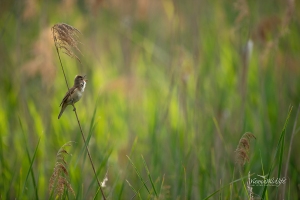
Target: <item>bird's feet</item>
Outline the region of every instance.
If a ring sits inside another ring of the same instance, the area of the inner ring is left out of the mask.
[[[74,105],[74,99],[71,100],[73,106],[73,110],[75,113],[76,109]]]

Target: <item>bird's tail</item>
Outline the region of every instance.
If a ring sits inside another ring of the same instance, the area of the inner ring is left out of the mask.
[[[59,120],[64,111],[67,106],[68,105],[63,104],[61,108],[61,110],[58,116],[58,118]]]

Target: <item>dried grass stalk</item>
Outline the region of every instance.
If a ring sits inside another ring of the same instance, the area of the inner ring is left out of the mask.
[[[67,179],[69,174],[67,169],[66,166],[67,164],[65,160],[65,155],[69,154],[65,149],[65,147],[70,146],[72,145],[72,141],[70,141],[62,146],[59,150],[56,156],[56,163],[51,177],[49,181],[49,190],[50,194],[54,193],[55,194],[57,198],[59,198],[63,197],[64,193],[64,191],[70,191],[74,196],[75,198],[75,193],[71,185]]]
[[[254,196],[253,189],[251,185],[251,175],[249,170],[248,174],[247,187],[248,196],[249,198],[248,199],[250,200],[254,200]]]

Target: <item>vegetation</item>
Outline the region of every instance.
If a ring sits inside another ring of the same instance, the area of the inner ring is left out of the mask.
[[[225,1],[185,1],[175,0],[153,1],[142,0],[136,1],[85,1],[81,0],[49,1],[26,0],[22,1],[4,1],[0,3],[0,58],[1,62],[0,113],[0,199],[103,199],[102,190],[106,199],[299,199],[299,130],[298,124],[300,77],[300,20],[299,3],[293,0],[256,2],[243,0]],[[82,98],[76,105],[76,113],[70,105],[59,120],[60,103],[77,74],[86,75],[88,81]],[[73,27],[76,41],[56,44],[51,27],[60,23]],[[260,176],[267,178],[287,178],[286,182],[278,186],[253,185],[251,181]],[[60,45],[67,47],[64,55]]]

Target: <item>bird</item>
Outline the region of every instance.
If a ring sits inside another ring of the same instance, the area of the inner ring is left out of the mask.
[[[85,79],[85,74],[84,76],[78,75],[76,75],[74,80],[74,84],[73,87],[71,87],[64,97],[60,105],[61,109],[59,114],[58,117],[59,120],[61,116],[68,105],[72,105],[74,102],[74,104],[80,100],[82,96],[86,86],[87,79]]]

